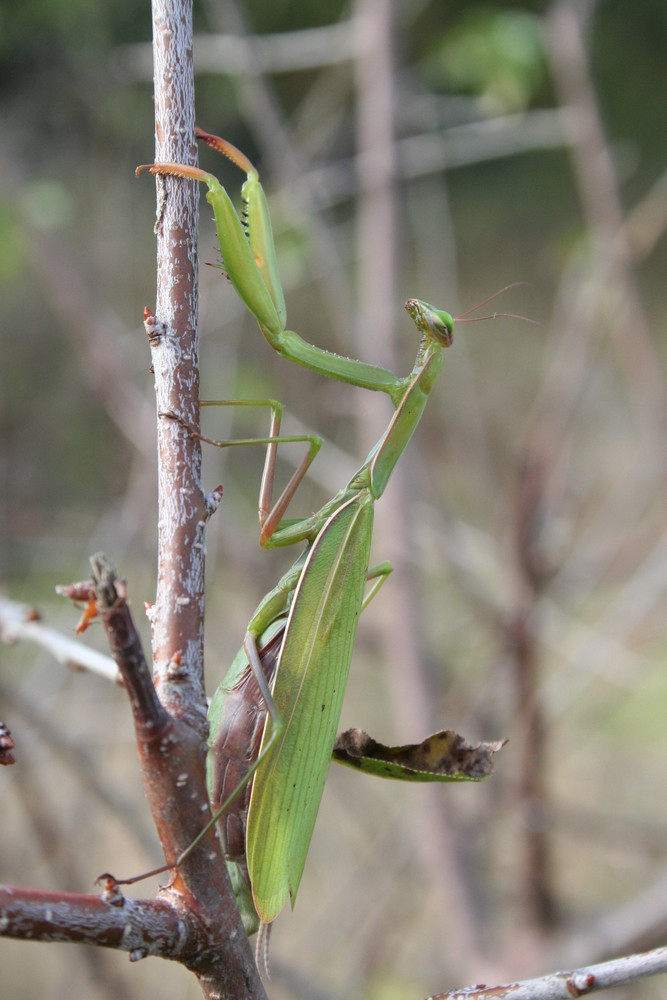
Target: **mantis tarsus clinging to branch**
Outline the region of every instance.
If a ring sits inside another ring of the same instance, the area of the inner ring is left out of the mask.
[[[270,548],[306,542],[306,549],[273,590],[261,602],[248,627],[244,649],[258,679],[263,680],[258,647],[266,644],[271,627],[282,633],[273,696],[275,714],[274,727],[265,727],[261,751],[246,780],[254,773],[247,823],[246,854],[254,907],[263,923],[270,923],[282,909],[288,895],[295,901],[336,735],[359,614],[389,570],[381,566],[370,594],[365,597],[374,507],[420,419],[443,362],[442,349],[452,343],[455,318],[417,299],[409,299],[405,306],[422,337],[411,373],[402,378],[383,368],[331,354],[304,341],[299,335],[286,329],[286,312],[276,264],[268,209],[256,171],[242,153],[223,140],[198,130],[198,136],[227,155],[248,174],[242,193],[246,208],[245,229],[223,187],[212,174],[194,167],[170,163],[137,168],[205,182],[215,218],[224,265],[239,296],[255,316],[266,339],[279,354],[318,373],[346,383],[388,394],[396,408],[388,427],[348,484],[315,514],[301,519],[282,520],[289,502],[320,444],[316,437],[278,438],[279,412],[275,407],[270,436],[246,442],[269,444],[260,499],[261,545]],[[277,503],[269,511],[276,445],[280,440],[310,440],[310,449]],[[233,666],[212,702],[211,717],[214,743],[226,700],[232,689]],[[438,780],[460,780],[471,775],[449,770]],[[264,696],[274,715],[270,693]],[[226,448],[233,442],[210,442]]]

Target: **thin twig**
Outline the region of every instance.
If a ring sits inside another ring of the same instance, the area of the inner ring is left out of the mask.
[[[667,946],[650,951],[631,955],[567,972],[559,972],[528,980],[499,986],[472,986],[430,996],[428,1000],[503,1000],[568,1000],[635,981],[642,978],[667,972]]]
[[[52,654],[56,660],[68,668],[83,669],[116,683],[119,679],[119,671],[112,658],[86,646],[76,639],[65,635],[42,622],[38,611],[32,606],[14,601],[0,595],[0,631],[5,642],[24,640],[33,641]]]

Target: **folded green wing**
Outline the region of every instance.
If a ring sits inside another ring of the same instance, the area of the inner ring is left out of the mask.
[[[293,598],[273,696],[284,725],[280,740],[255,777],[248,820],[247,860],[256,908],[262,922],[272,922],[283,907],[289,894],[294,904],[318,810],[337,731],[363,596],[372,535],[373,503],[369,495],[360,493],[343,505],[329,518],[312,546]]]

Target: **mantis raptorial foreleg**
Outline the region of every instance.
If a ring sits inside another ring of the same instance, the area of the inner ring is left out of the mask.
[[[281,356],[315,372],[348,384],[388,394],[397,408],[408,389],[407,382],[383,367],[340,356],[309,343],[286,326],[286,308],[277,265],[271,222],[265,195],[256,169],[248,158],[229,141],[196,128],[197,138],[223,154],[247,174],[241,193],[244,209],[240,220],[226,191],[214,175],[197,167],[168,162],[138,166],[136,174],[148,169],[154,175],[177,176],[205,183],[208,188],[207,199],[213,208],[217,233],[224,267],[238,295],[255,317],[266,340]],[[510,285],[477,305],[475,310],[514,285]],[[467,322],[468,312],[456,318]],[[494,319],[502,313],[481,319]]]
[[[155,174],[179,176],[200,181],[208,185],[207,198],[213,208],[224,267],[239,296],[256,318],[265,337],[274,349],[284,357],[314,371],[360,387],[386,392],[396,401],[400,396],[399,379],[390,371],[377,366],[338,356],[308,343],[296,333],[287,329],[285,304],[277,266],[271,223],[264,193],[257,172],[247,158],[230,143],[197,129],[197,136],[225,154],[248,175],[242,190],[247,231],[237,214],[227,192],[213,175],[196,167],[170,163],[147,165],[137,167],[137,174],[146,169]]]

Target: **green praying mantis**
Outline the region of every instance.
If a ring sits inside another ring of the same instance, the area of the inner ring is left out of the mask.
[[[248,932],[273,921],[289,897],[294,905],[336,737],[359,615],[391,570],[387,564],[368,570],[374,507],[418,424],[443,364],[443,349],[452,344],[455,321],[465,321],[471,311],[456,318],[417,299],[409,299],[405,306],[421,337],[412,371],[402,378],[381,367],[342,357],[310,344],[286,327],[285,303],[277,267],[268,207],[258,176],[250,161],[230,143],[197,129],[198,137],[226,155],[248,175],[242,189],[244,220],[240,220],[228,195],[215,176],[199,168],[173,163],[150,164],[136,169],[202,181],[207,185],[224,265],[236,292],[256,319],[268,343],[282,356],[318,373],[352,385],[387,393],[395,408],[388,426],[350,482],[317,512],[301,519],[283,519],[286,509],[322,442],[314,435],[280,437],[280,406],[271,401],[251,401],[251,406],[266,402],[273,409],[270,435],[239,442],[204,440],[223,448],[240,443],[268,445],[259,502],[260,542],[266,549],[305,542],[306,549],[259,605],[249,623],[244,644],[212,700],[209,715],[211,726],[209,779],[212,801],[219,807],[211,823],[228,811],[224,834],[232,878]],[[458,765],[451,759],[405,767],[398,760],[405,748],[397,748],[391,761],[365,763],[362,755],[353,762],[359,769],[415,780],[475,780],[491,772],[491,756],[500,744],[481,744],[475,764]],[[296,440],[309,442],[308,451],[275,505],[271,503],[277,444]],[[238,812],[228,810],[245,787],[250,788]],[[251,682],[261,693],[262,709],[246,689]],[[433,738],[428,748],[452,745]],[[236,768],[241,758],[241,782]]]

